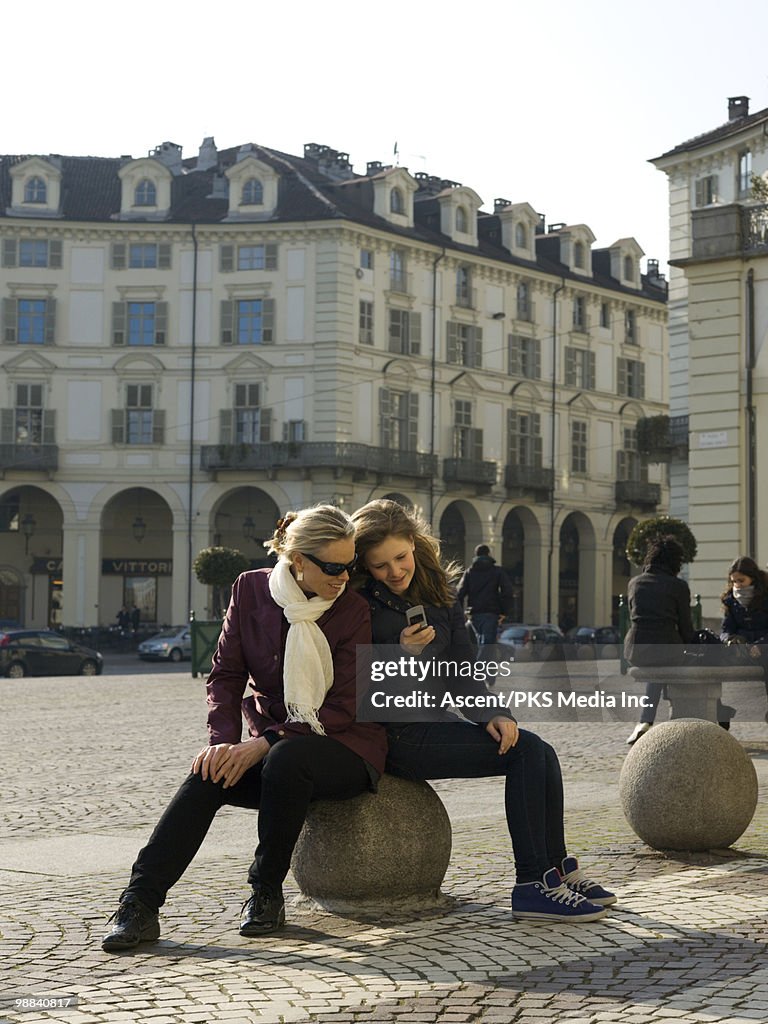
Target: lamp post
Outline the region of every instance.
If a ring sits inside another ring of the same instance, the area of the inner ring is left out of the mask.
[[[25,539],[25,556],[29,554],[29,542],[35,531],[36,525],[36,520],[31,513],[27,513],[21,521],[21,530]]]
[[[253,541],[255,536],[255,523],[253,519],[250,515],[247,515],[244,520],[242,526],[242,534],[244,538],[249,541]]]
[[[140,514],[137,514],[132,524],[132,533],[135,541],[140,542],[143,540],[146,533],[146,524],[143,518]]]

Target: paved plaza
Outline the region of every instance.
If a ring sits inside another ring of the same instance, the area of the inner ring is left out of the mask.
[[[172,892],[161,914],[162,940],[121,956],[104,954],[99,943],[135,855],[205,738],[204,680],[190,678],[189,669],[110,664],[103,678],[0,680],[4,730],[4,775],[0,856],[2,960],[0,1021],[31,1023],[55,1020],[63,1024],[221,1022],[349,1024],[360,1022],[531,1024],[653,1024],[768,1021],[768,811],[762,798],[751,827],[732,850],[693,855],[665,855],[648,849],[628,828],[618,801],[618,784],[630,721],[544,722],[535,728],[559,750],[566,782],[566,826],[569,846],[592,875],[619,893],[619,902],[602,922],[565,926],[513,922],[510,914],[511,860],[499,779],[435,783],[452,819],[455,845],[443,889],[456,900],[448,914],[360,923],[292,904],[298,891],[290,875],[287,883],[288,925],[275,936],[245,940],[236,932],[240,905],[248,894],[245,877],[255,843],[255,813],[224,808],[194,864]],[[768,778],[768,725],[736,719],[732,731],[754,760],[764,795]],[[14,999],[77,997],[77,1007],[15,1010]]]

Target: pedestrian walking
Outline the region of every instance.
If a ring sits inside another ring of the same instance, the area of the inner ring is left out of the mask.
[[[507,575],[491,556],[489,546],[482,543],[475,548],[475,556],[470,566],[463,575],[459,584],[457,596],[460,604],[467,603],[470,622],[479,646],[483,647],[496,642],[499,621],[510,610],[514,592]]]

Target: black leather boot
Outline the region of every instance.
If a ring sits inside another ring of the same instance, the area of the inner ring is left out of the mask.
[[[135,896],[128,894],[122,897],[118,909],[109,920],[114,922],[112,929],[102,940],[102,949],[108,952],[125,950],[134,948],[142,942],[158,940],[160,933],[160,926],[157,912],[150,909]]]

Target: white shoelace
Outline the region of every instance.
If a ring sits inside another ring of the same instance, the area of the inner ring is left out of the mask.
[[[566,885],[582,889],[588,889],[598,884],[590,879],[580,867],[564,876],[563,881]]]
[[[544,894],[555,902],[567,905],[576,905],[585,900],[585,897],[569,888],[564,881],[559,885],[552,888],[548,888],[544,887]]]

